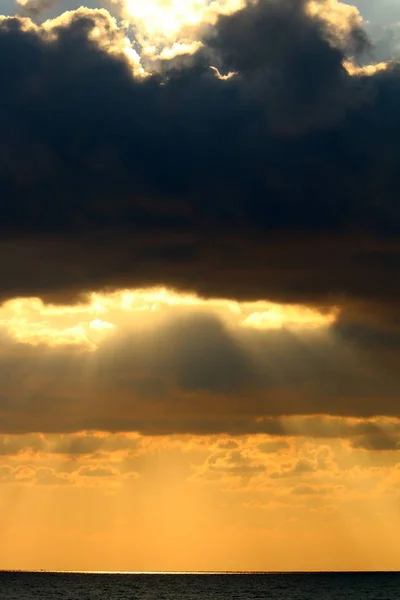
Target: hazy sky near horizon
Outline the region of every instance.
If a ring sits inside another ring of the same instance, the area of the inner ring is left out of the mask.
[[[353,5],[330,0],[127,0],[82,5],[71,0],[0,1],[0,203],[0,569],[123,570],[399,570],[398,533],[400,525],[400,203],[400,4],[392,0],[361,0]]]

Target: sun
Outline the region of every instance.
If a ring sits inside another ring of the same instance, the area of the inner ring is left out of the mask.
[[[149,36],[156,37],[163,36],[171,40],[175,39],[182,27],[189,25],[197,25],[201,21],[205,6],[204,0],[131,0],[127,0],[125,7],[126,11],[136,22],[141,23]]]
[[[241,8],[246,0],[124,0],[123,15],[127,25],[132,24],[135,28],[135,37],[143,49],[145,56],[160,56],[163,52],[176,48],[176,54],[180,53],[181,48],[192,49],[197,49],[200,42],[201,34],[199,30],[202,25],[206,26],[215,22],[219,14],[229,14]]]

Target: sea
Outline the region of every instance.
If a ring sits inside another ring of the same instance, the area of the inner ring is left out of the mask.
[[[200,600],[362,600],[393,600],[400,599],[400,573],[216,573],[144,574],[110,573],[10,572],[2,571],[0,575],[0,600]]]

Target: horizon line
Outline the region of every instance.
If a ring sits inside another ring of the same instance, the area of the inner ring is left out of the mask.
[[[400,574],[400,569],[374,570],[369,569],[361,570],[348,569],[336,570],[332,569],[324,570],[315,570],[311,569],[305,570],[161,570],[157,571],[147,570],[96,570],[62,569],[0,569],[0,574],[4,573],[47,574],[63,574],[124,575],[247,575],[265,575],[328,574]]]

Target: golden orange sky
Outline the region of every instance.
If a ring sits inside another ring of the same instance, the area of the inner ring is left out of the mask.
[[[349,352],[333,339],[332,329],[340,310],[208,299],[160,288],[91,295],[76,306],[47,305],[38,299],[13,299],[0,309],[4,357],[11,361],[3,380],[2,419],[3,431],[0,437],[0,526],[2,533],[0,560],[2,568],[77,570],[270,570],[398,568],[397,537],[400,462],[389,442],[400,437],[400,424],[392,418],[316,416],[311,407],[301,416],[275,416],[268,407],[269,381],[259,382],[257,390],[249,388],[255,372],[244,373],[242,384],[229,369],[242,367],[229,344],[239,344],[237,349],[251,355],[255,348],[265,347],[263,369],[268,371],[276,395],[299,396],[296,385],[305,385],[304,394],[313,393],[308,383],[296,380],[293,369],[304,369],[300,358],[307,352],[306,380],[314,373],[318,384],[318,361],[313,363],[313,345],[321,352],[335,353],[334,362],[340,365],[336,376],[347,376],[346,367],[361,368]],[[214,350],[222,380],[203,354]],[[292,359],[285,366],[278,348],[282,343]],[[129,390],[134,402],[129,406],[116,396]],[[206,426],[204,412],[214,405],[215,419]],[[281,371],[296,387],[282,391]],[[137,364],[136,345],[147,359]],[[98,416],[103,431],[93,428]],[[169,358],[162,358],[164,341]],[[114,430],[126,422],[126,431]],[[232,433],[223,433],[224,424]]]

